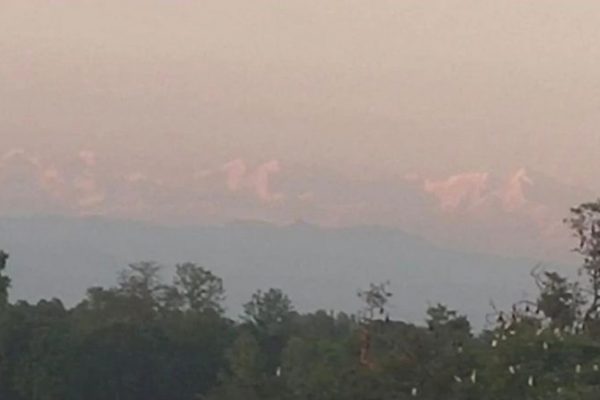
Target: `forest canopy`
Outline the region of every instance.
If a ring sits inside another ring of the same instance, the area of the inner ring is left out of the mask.
[[[391,319],[387,307],[393,296],[388,282],[374,283],[357,293],[364,306],[353,315],[322,310],[309,313],[297,312],[290,297],[276,287],[257,290],[243,307],[243,314],[234,320],[225,314],[226,291],[222,279],[203,266],[188,262],[176,265],[172,282],[164,282],[160,277],[161,266],[153,262],[135,263],[123,270],[113,287],[92,287],[78,305],[67,309],[59,299],[44,300],[32,305],[24,301],[9,303],[10,261],[8,254],[0,252],[0,398],[12,400],[163,400],[174,399],[239,400],[254,399],[327,400],[441,399],[448,400],[487,399],[598,399],[600,395],[600,201],[575,206],[566,222],[577,239],[576,251],[582,256],[581,279],[574,281],[540,267],[531,272],[539,291],[536,299],[517,299],[510,310],[491,310],[486,330],[474,333],[468,318],[440,303],[429,308],[422,326]]]

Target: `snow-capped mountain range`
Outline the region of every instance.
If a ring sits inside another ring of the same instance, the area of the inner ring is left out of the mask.
[[[191,165],[176,171],[150,166],[137,166],[126,169],[116,167],[88,150],[83,150],[69,159],[58,163],[22,149],[13,149],[0,156],[0,215],[51,215],[84,216],[94,215],[172,224],[219,223],[240,219],[263,220],[282,225],[299,219],[324,226],[384,225],[415,233],[439,243],[463,249],[507,255],[520,255],[564,260],[568,258],[569,232],[562,222],[573,205],[596,199],[592,191],[569,185],[530,169],[516,168],[511,174],[499,175],[486,171],[473,171],[434,177],[415,174],[390,174],[384,177],[368,178],[294,165],[289,166],[277,159],[254,163],[239,158],[216,165]]]

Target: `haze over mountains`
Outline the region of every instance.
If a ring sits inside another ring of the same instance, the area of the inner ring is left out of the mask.
[[[114,285],[117,273],[130,262],[153,260],[167,266],[164,273],[167,280],[174,263],[192,261],[206,266],[225,279],[230,315],[235,316],[241,312],[241,306],[256,289],[281,288],[289,294],[300,310],[311,310],[322,307],[350,312],[358,311],[356,291],[372,282],[391,280],[394,293],[391,310],[395,317],[420,321],[428,304],[443,302],[468,314],[477,326],[482,326],[491,299],[499,306],[508,307],[512,302],[537,293],[528,274],[537,262],[531,260],[453,251],[436,246],[425,240],[390,228],[362,227],[327,229],[304,223],[282,226],[256,222],[240,222],[217,226],[166,227],[144,223],[92,218],[33,217],[0,219],[0,243],[11,255],[10,274],[13,279],[12,299],[33,299],[59,297],[69,304],[74,304],[83,298],[86,288],[96,285]]]

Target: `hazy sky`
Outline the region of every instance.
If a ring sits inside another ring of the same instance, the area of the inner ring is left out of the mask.
[[[3,0],[0,4],[0,144],[4,147],[23,147],[59,155],[90,148],[103,157],[159,159],[175,163],[198,159],[216,162],[242,157],[259,160],[271,159],[336,168],[366,168],[374,174],[383,171],[405,172],[509,169],[526,165],[565,179],[596,186],[600,143],[600,3],[594,0],[584,1],[463,0],[459,1],[304,1],[161,1],[147,0],[91,1]]]
[[[42,180],[64,181],[77,158],[88,168],[96,165],[136,183],[157,173],[156,181],[184,181],[182,170],[201,177],[224,169],[229,190],[251,187],[263,201],[283,198],[269,180],[279,172],[292,170],[298,182],[294,196],[304,199],[314,195],[310,180],[318,178],[320,187],[343,187],[334,177],[386,180],[390,176],[439,179],[467,173],[508,175],[524,167],[568,183],[600,191],[597,174],[600,169],[600,3],[596,1],[459,0],[455,1],[393,0],[364,1],[346,0],[184,1],[128,0],[1,0],[0,5],[0,146],[5,152],[25,150],[29,160],[44,165]],[[87,169],[74,186],[89,197],[78,201],[94,203],[95,182]],[[118,190],[105,182],[104,194]],[[188,180],[179,187],[197,185]]]

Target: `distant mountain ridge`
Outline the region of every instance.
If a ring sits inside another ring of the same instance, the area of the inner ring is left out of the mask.
[[[569,233],[562,222],[572,206],[595,199],[596,194],[586,188],[578,187],[518,164],[506,172],[484,168],[424,174],[414,171],[410,173],[363,174],[337,171],[316,166],[290,164],[276,159],[262,162],[239,159],[195,165],[167,173],[167,169],[144,165],[118,167],[90,150],[82,150],[63,159],[55,159],[34,151],[15,148],[0,154],[0,215],[58,214],[72,216],[91,215],[165,223],[188,224],[224,223],[236,218],[263,220],[281,224],[301,218],[322,225],[339,227],[369,224],[389,226],[414,233],[447,247],[503,255],[507,254],[533,258],[547,257],[568,263]]]
[[[0,218],[0,246],[11,254],[9,273],[13,280],[12,300],[22,298],[32,301],[41,298],[57,297],[72,305],[82,299],[88,286],[114,284],[119,270],[136,261],[153,260],[166,265],[165,278],[169,280],[170,266],[178,262],[193,261],[205,266],[224,278],[227,291],[229,313],[235,317],[241,310],[241,306],[255,290],[278,286],[290,295],[299,309],[310,310],[320,308],[354,312],[360,305],[356,297],[356,291],[372,282],[391,280],[395,295],[391,302],[393,315],[410,320],[421,320],[428,303],[443,302],[471,316],[476,323],[482,324],[485,313],[490,310],[489,300],[504,306],[536,292],[528,274],[537,261],[462,252],[444,249],[416,236],[395,229],[374,227],[325,228],[301,222],[285,226],[277,226],[261,222],[243,221],[222,225],[171,227],[147,223],[99,218],[33,217]]]

